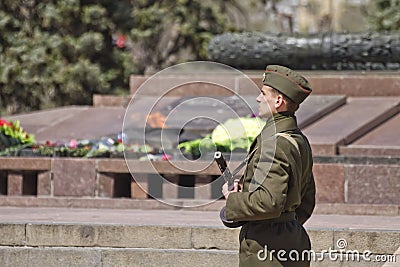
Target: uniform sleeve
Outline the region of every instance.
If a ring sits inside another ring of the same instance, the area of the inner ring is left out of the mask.
[[[289,165],[285,155],[277,144],[275,153],[274,141],[266,141],[262,147],[260,154],[256,154],[254,173],[249,189],[250,192],[234,192],[229,194],[226,203],[226,215],[228,220],[244,221],[269,219],[279,217],[284,208],[286,200],[286,196],[288,188],[289,172]]]
[[[305,187],[302,193],[302,197],[301,204],[295,211],[298,218],[298,221],[302,224],[303,224],[310,218],[315,206],[315,193],[316,193],[314,177],[311,171],[311,177],[309,181]]]

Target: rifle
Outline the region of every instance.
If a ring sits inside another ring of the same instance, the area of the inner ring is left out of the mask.
[[[233,177],[234,177],[230,171],[227,165],[227,163],[225,159],[220,151],[216,151],[214,155],[214,158],[221,172],[224,179],[228,184],[228,190],[231,191],[233,190],[234,186],[234,181]]]
[[[250,158],[254,153],[257,148],[256,148],[251,152],[250,152],[247,156],[232,173],[228,167],[225,159],[220,151],[216,151],[214,155],[214,158],[221,172],[224,179],[228,184],[228,190],[231,191],[234,189],[234,177],[247,163]],[[245,224],[247,222],[243,221],[231,221],[226,219],[226,206],[225,206],[221,209],[220,214],[220,218],[223,224],[228,227],[231,228],[236,228],[241,226]]]

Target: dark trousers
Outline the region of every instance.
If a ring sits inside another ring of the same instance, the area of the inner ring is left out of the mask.
[[[281,222],[271,222],[267,220],[265,221],[259,221],[249,222],[242,226],[240,234],[239,266],[244,267],[267,266],[302,267],[310,266],[310,253],[311,246],[308,234],[303,227],[297,220],[293,220]]]

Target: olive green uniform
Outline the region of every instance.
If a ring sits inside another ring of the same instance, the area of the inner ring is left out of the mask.
[[[240,249],[239,254],[240,266],[309,266],[309,261],[297,261],[302,259],[302,251],[311,249],[309,238],[302,225],[311,215],[315,205],[315,186],[312,171],[312,155],[310,146],[306,137],[302,134],[297,125],[296,118],[293,113],[277,113],[268,120],[262,131],[253,143],[251,149],[257,149],[249,161],[244,174],[242,192],[233,192],[229,194],[226,204],[226,216],[228,220],[243,221],[248,221],[242,228],[240,234]]]

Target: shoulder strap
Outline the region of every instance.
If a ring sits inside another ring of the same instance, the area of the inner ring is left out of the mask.
[[[248,153],[245,159],[239,164],[237,168],[235,168],[232,172],[232,176],[234,176],[238,173],[239,173],[242,168],[247,164],[250,158],[255,152],[258,148],[258,146],[256,146],[252,151]]]
[[[298,144],[294,138],[289,134],[287,133],[282,133],[280,132],[275,134],[278,136],[281,136],[285,138],[292,144],[295,146],[299,154],[301,154],[300,151]]]

